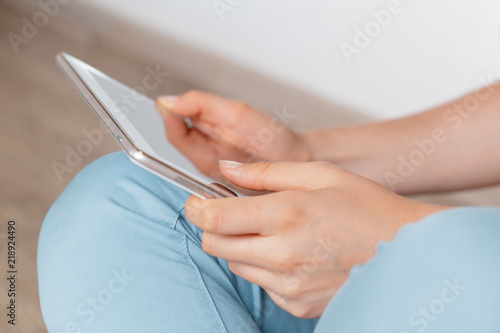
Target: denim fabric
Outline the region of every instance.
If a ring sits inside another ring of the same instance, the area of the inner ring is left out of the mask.
[[[49,332],[264,332],[336,332],[345,333],[376,332],[390,333],[437,332],[500,332],[500,210],[491,208],[466,208],[447,210],[402,228],[393,242],[380,244],[377,254],[369,263],[354,268],[349,279],[332,300],[319,321],[295,318],[274,304],[264,290],[230,272],[226,261],[206,254],[201,247],[201,230],[187,221],[183,209],[187,193],[132,164],[123,153],[115,153],[95,161],[78,175],[50,209],[41,231],[38,252],[38,276],[42,312]]]
[[[115,153],[95,161],[76,177],[51,208],[41,229],[38,251],[38,272],[40,297],[43,316],[49,332],[262,332],[312,332],[318,319],[306,320],[294,317],[274,304],[263,289],[233,274],[229,269],[226,261],[206,254],[201,247],[201,230],[186,220],[183,209],[188,194],[156,176],[136,166],[122,153]]]
[[[409,333],[477,332],[486,333],[500,332],[500,209],[471,207],[453,209],[434,214],[417,223],[406,226],[399,231],[393,242],[380,244],[377,255],[366,265],[357,267],[351,271],[350,278],[332,300],[323,314],[314,333],[339,332]]]

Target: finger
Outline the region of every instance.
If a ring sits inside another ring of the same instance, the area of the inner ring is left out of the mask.
[[[161,96],[156,99],[157,103],[183,117],[187,117],[193,119],[198,119],[203,120],[209,123],[218,123],[222,122],[226,123],[236,123],[239,113],[243,112],[242,103],[204,92],[195,90],[192,90],[174,99],[168,96]],[[224,114],[224,118],[220,116]]]
[[[276,292],[269,288],[264,288],[264,289],[272,300],[280,307],[285,310],[286,310],[286,306],[288,305],[288,300]]]
[[[248,152],[248,138],[255,134],[255,124],[266,124],[269,120],[267,116],[254,110],[242,102],[225,98],[200,91],[193,90],[177,97],[177,99],[173,100],[166,96],[157,97],[157,103],[181,116],[190,118],[195,126],[200,126],[207,131],[209,131],[211,136]],[[250,116],[253,123],[249,127],[248,120]]]
[[[257,234],[268,236],[294,222],[304,214],[303,210],[307,205],[311,197],[309,193],[305,192],[301,193],[297,192],[282,192],[250,197],[230,198],[225,198],[214,200],[205,200],[192,196],[187,201],[185,207],[186,216],[188,220],[203,230],[212,233],[227,235],[234,235]]]
[[[309,190],[327,187],[335,185],[343,171],[332,164],[325,162],[307,162],[303,163],[293,162],[263,162],[243,164],[231,161],[220,161],[220,169],[222,174],[231,182],[239,186],[249,189],[261,191]]]
[[[173,143],[182,153],[187,152],[198,147],[204,147],[207,141],[206,136],[196,130],[188,128],[187,124],[183,120],[179,119],[171,114],[166,114],[164,121],[166,134],[169,141]]]
[[[258,266],[253,265],[235,261],[228,261],[228,266],[232,273],[243,278],[248,281],[261,287],[265,289],[273,290],[277,290],[280,288],[276,285],[280,283],[279,282],[276,277],[276,273],[273,272]]]
[[[281,295],[284,288],[284,284],[288,283],[287,278],[280,274],[261,267],[238,262],[228,261],[229,269],[236,275],[241,277],[250,282],[259,286],[264,289],[275,303],[279,306],[283,308],[288,304],[288,300]]]
[[[202,247],[205,252],[213,256],[230,261],[235,261],[248,264],[256,264],[262,256],[259,252],[260,250],[258,247],[259,240],[257,239],[258,235],[243,235],[231,236],[215,234],[207,232],[204,232],[202,236]]]
[[[276,266],[274,261],[275,253],[278,254],[281,250],[276,243],[274,239],[271,239],[257,235],[246,235],[230,236],[215,234],[204,232],[202,236],[202,247],[205,252],[213,256],[227,260],[257,267],[271,271],[276,271]]]
[[[201,171],[206,173],[212,171],[214,162],[213,158],[208,158],[216,155],[213,148],[210,144],[209,140],[206,135],[205,135],[196,129],[189,129],[184,121],[179,119],[171,114],[167,114],[164,119],[166,134],[169,141],[183,154],[189,159],[195,163],[195,164]]]

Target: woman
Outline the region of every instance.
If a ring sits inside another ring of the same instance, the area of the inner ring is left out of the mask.
[[[91,164],[75,178],[49,211],[41,231],[38,258],[40,295],[43,315],[50,332],[311,332],[316,328],[317,332],[491,332],[500,330],[500,295],[496,280],[500,271],[500,210],[492,208],[455,208],[409,200],[404,194],[454,190],[500,184],[500,85],[492,85],[451,103],[417,115],[384,122],[297,134],[278,121],[241,103],[194,90],[177,97],[158,97],[157,108],[164,118],[169,140],[205,174],[248,190],[267,191],[263,196],[202,200],[191,196],[129,162],[124,153],[111,154]],[[197,126],[190,128],[171,113],[191,118]]]

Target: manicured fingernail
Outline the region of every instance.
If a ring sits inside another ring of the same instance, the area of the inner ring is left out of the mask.
[[[175,105],[175,103],[177,100],[177,96],[161,96],[157,98],[157,102],[162,106],[168,110],[173,110]]]
[[[219,165],[224,168],[229,169],[234,169],[239,168],[242,164],[242,163],[234,161],[226,160],[219,160]]]

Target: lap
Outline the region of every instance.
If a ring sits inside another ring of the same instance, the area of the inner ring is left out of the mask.
[[[231,273],[225,260],[207,255],[201,248],[201,230],[186,220],[182,209],[188,194],[132,164],[121,152],[96,161],[79,174],[51,208],[41,230],[38,260],[40,297],[43,315],[50,332],[126,332],[149,331],[202,332],[312,332],[317,321],[298,319],[277,307],[262,289]],[[466,208],[435,214],[420,222],[403,228],[393,242],[381,244],[377,255],[368,263],[352,270],[350,278],[330,303],[316,328],[316,332],[415,332],[472,331],[493,332],[499,330],[500,292],[497,282],[500,274],[500,212],[494,209]]]
[[[49,332],[71,332],[114,331],[129,332],[146,331],[157,332],[164,331],[187,332],[201,331],[220,332],[311,332],[317,320],[306,320],[295,318],[274,304],[263,289],[231,273],[225,260],[210,256],[201,249],[201,230],[187,221],[183,209],[187,193],[132,164],[123,153],[116,153],[96,161],[79,174],[58,199],[49,212],[41,230],[38,255],[39,285],[42,310]]]

